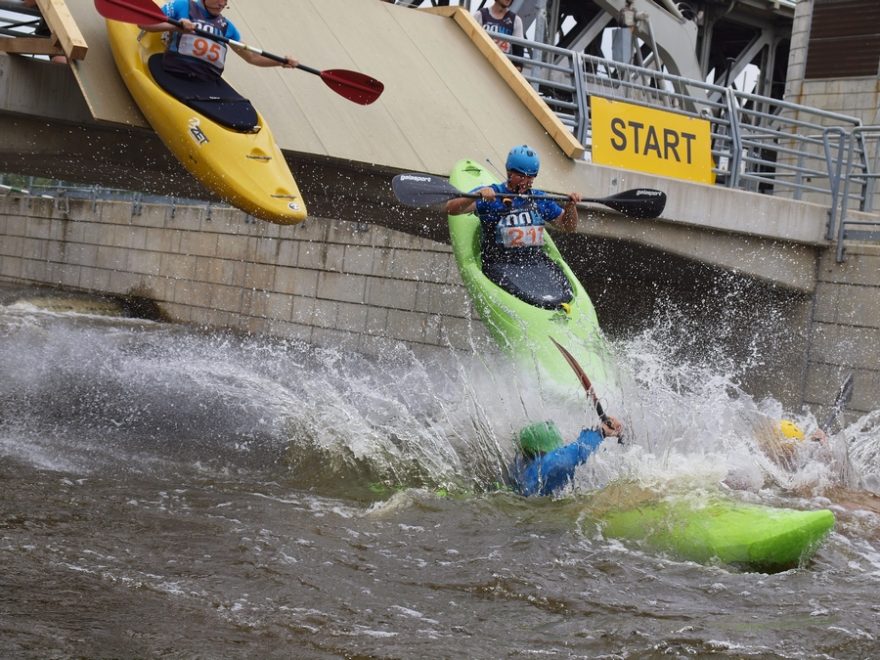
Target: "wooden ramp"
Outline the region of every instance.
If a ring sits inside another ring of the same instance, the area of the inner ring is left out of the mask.
[[[445,174],[460,158],[489,159],[501,168],[510,146],[526,143],[536,148],[543,158],[542,179],[568,179],[583,150],[465,11],[459,8],[419,11],[372,0],[286,0],[267,9],[265,3],[237,2],[225,12],[241,31],[244,42],[274,53],[292,55],[305,64],[320,69],[342,68],[365,72],[386,84],[382,97],[374,105],[360,106],[329,90],[319,78],[301,71],[255,68],[230,53],[225,78],[253,102],[267,120],[284,152],[350,163],[362,163],[382,169],[414,170]],[[67,5],[89,48],[88,57],[71,65],[94,119],[102,123],[147,127],[117,73],[107,42],[104,19],[95,11],[92,1],[78,0]]]

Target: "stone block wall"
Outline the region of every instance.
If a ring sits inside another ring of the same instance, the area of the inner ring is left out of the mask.
[[[836,263],[834,250],[826,250],[820,261],[812,316],[810,346],[808,358],[804,402],[823,415],[829,410],[828,402],[832,400],[844,376],[849,372],[854,373],[854,394],[848,407],[850,417],[880,408],[880,245],[852,244],[847,246],[846,261],[841,264]]]
[[[0,199],[0,279],[11,282],[54,285],[76,290],[119,295],[132,294],[153,300],[171,321],[305,340],[316,346],[335,346],[372,355],[402,341],[418,352],[450,347],[465,348],[485,332],[474,315],[448,245],[378,227],[316,217],[298,226],[280,226],[253,220],[240,211],[226,207],[145,205],[116,201],[69,201],[66,205],[44,199],[12,196]]]
[[[880,87],[876,76],[847,76],[819,79],[805,79],[809,45],[814,9],[814,0],[801,0],[796,6],[792,31],[784,99],[789,102],[858,118],[864,127],[880,125]],[[868,142],[869,158],[873,157],[877,147],[877,138],[870,138]],[[880,209],[880,192],[876,185],[872,201],[873,209]],[[822,202],[823,197],[808,193],[802,198],[808,201]],[[832,148],[837,147],[836,136],[832,136]],[[849,206],[856,208],[855,202],[851,201]]]
[[[470,350],[474,342],[491,344],[468,299],[448,245],[372,225],[317,218],[298,226],[280,226],[250,219],[242,212],[224,207],[145,205],[141,209],[129,202],[70,201],[68,209],[50,200],[12,196],[0,197],[0,281],[55,286],[101,294],[134,295],[151,299],[171,321],[303,340],[315,346],[333,346],[373,356],[403,344],[424,355],[451,348]],[[837,264],[833,247],[822,252],[808,327],[809,345],[803,360],[801,400],[821,416],[828,410],[844,374],[854,371],[856,383],[850,416],[880,408],[880,246],[848,244],[846,262]]]

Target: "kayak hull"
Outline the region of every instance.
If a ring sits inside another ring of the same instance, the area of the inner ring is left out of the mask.
[[[745,503],[718,497],[702,501],[681,497],[670,497],[657,502],[650,502],[631,509],[608,511],[601,515],[599,524],[604,537],[634,542],[650,550],[664,552],[680,559],[703,563],[715,561],[751,570],[773,572],[799,567],[810,558],[836,523],[831,510],[800,511]]]
[[[189,172],[207,189],[228,203],[257,218],[279,224],[296,224],[306,219],[307,209],[286,161],[262,116],[257,112],[259,131],[251,133],[237,132],[220,125],[179,101],[159,87],[149,72],[148,61],[151,55],[164,51],[161,33],[143,33],[139,39],[139,28],[130,24],[107,20],[107,29],[112,52],[121,77],[142,113],[166,146]]]
[[[451,244],[461,277],[485,326],[501,348],[514,357],[521,367],[532,368],[536,365],[541,373],[565,392],[579,391],[579,380],[551,340],[556,339],[571,352],[587,373],[595,386],[604,393],[609,382],[609,348],[599,325],[594,307],[586,291],[560,254],[551,237],[545,232],[544,251],[562,270],[569,281],[574,297],[563,309],[543,309],[527,304],[499,287],[483,274],[480,256],[480,221],[473,213],[448,217]],[[468,192],[479,186],[497,182],[497,178],[473,160],[462,160],[452,169],[450,183],[463,192]]]

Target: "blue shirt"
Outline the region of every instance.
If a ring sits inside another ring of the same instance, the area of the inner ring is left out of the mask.
[[[527,241],[520,247],[511,247],[509,236],[505,246],[505,234],[509,234],[511,229],[521,229],[527,231],[533,228],[541,228],[542,233],[544,224],[555,220],[564,212],[563,208],[552,199],[526,199],[518,197],[508,197],[510,204],[503,203],[504,195],[516,195],[503,182],[490,185],[496,192],[496,199],[491,202],[480,199],[476,201],[475,211],[481,223],[483,243],[485,248],[488,243],[501,250],[514,250],[543,245],[543,238],[537,244]],[[533,189],[530,194],[541,196],[546,193]],[[481,186],[473,191],[474,192],[486,186]]]
[[[594,429],[583,429],[575,441],[554,450],[530,459],[518,454],[511,469],[514,489],[525,496],[539,495],[544,496],[552,494],[569,483],[573,477],[577,467],[586,462],[604,440],[601,433]]]
[[[174,73],[209,79],[220,76],[224,69],[228,46],[224,43],[210,40],[204,37],[176,32],[172,32],[170,37],[163,66],[167,70]],[[162,12],[171,19],[178,20],[188,19],[192,21],[199,30],[229,38],[240,42],[241,36],[234,24],[222,16],[212,16],[205,8],[202,0],[171,0],[162,7]]]

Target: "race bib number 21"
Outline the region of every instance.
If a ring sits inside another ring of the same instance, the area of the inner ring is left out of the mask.
[[[541,246],[544,244],[543,236],[544,226],[539,226],[527,225],[529,226],[509,227],[500,228],[503,245],[507,248],[511,248]]]

